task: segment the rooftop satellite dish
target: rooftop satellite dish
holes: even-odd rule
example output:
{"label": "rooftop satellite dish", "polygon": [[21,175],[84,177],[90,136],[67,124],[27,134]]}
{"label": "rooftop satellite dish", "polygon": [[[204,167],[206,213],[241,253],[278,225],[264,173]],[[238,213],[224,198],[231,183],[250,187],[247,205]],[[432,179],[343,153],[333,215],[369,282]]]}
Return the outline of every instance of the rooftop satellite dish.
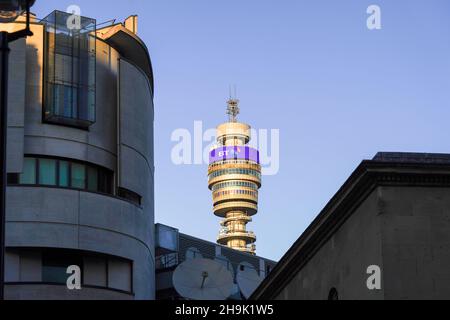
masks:
{"label": "rooftop satellite dish", "polygon": [[[234,270],[233,266],[227,257],[226,257],[222,255],[218,255],[220,256],[216,256],[214,260],[222,265],[229,270],[234,280]],[[239,294],[240,291],[238,286],[236,285],[238,284],[233,283],[230,295],[231,296],[238,294]]]}
{"label": "rooftop satellite dish", "polygon": [[215,261],[221,264],[228,270],[229,270],[233,278],[234,276],[234,270],[232,265],[228,258],[222,255],[219,255],[215,257],[214,261]]}
{"label": "rooftop satellite dish", "polygon": [[183,297],[196,300],[223,300],[230,296],[233,284],[232,275],[224,265],[209,259],[199,258],[197,259],[187,260],[177,267],[173,274],[173,283],[176,290]]}
{"label": "rooftop satellite dish", "polygon": [[236,280],[242,293],[247,300],[263,280],[258,274],[253,265],[247,262],[243,262],[239,264],[237,273]]}

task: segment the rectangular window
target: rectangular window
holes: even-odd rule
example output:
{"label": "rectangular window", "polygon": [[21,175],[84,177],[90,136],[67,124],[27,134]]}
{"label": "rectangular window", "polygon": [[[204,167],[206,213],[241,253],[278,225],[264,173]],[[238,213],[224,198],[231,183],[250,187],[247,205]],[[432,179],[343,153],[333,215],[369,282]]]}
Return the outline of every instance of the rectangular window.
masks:
{"label": "rectangular window", "polygon": [[19,183],[27,185],[28,184],[36,184],[36,159],[34,158],[25,158],[24,161],[23,168],[23,172],[19,177]]}
{"label": "rectangular window", "polygon": [[[23,173],[9,173],[7,177],[7,183],[10,185],[26,185],[49,186],[58,186],[64,188],[72,188],[109,194],[113,194],[113,179],[114,173],[110,170],[94,165],[64,160],[45,158],[40,158],[24,157]],[[125,191],[122,196],[140,205],[141,198],[139,195]]]}
{"label": "rectangular window", "polygon": [[85,255],[83,258],[83,281],[84,285],[93,286],[104,287],[108,287],[107,277],[108,273],[107,258],[103,256],[93,255]]}
{"label": "rectangular window", "polygon": [[55,186],[56,184],[56,162],[55,160],[47,159],[39,159],[39,184],[42,185],[46,185]]}
{"label": "rectangular window", "polygon": [[142,197],[136,193],[132,191],[128,190],[124,188],[118,188],[118,196],[125,199],[138,205],[142,205],[141,204]]}
{"label": "rectangular window", "polygon": [[74,265],[78,266],[82,270],[83,266],[82,260],[80,256],[76,254],[72,254],[71,252],[66,252],[58,250],[50,250],[46,252],[43,252],[42,261],[42,281],[45,283],[51,283],[66,284],[69,274],[66,273],[69,266]]}
{"label": "rectangular window", "polygon": [[93,167],[88,167],[88,190],[91,191],[98,191],[98,172],[97,168]]}
{"label": "rectangular window", "polygon": [[59,161],[59,186],[64,187],[69,187],[69,163],[66,161]]}
{"label": "rectangular window", "polygon": [[98,179],[98,191],[100,192],[112,194],[112,174],[110,171],[106,170],[99,170]]}
{"label": "rectangular window", "polygon": [[55,92],[55,98],[54,105],[55,113],[64,118],[77,118],[77,108],[78,90],[76,87],[69,85],[55,84],[53,89]]}
{"label": "rectangular window", "polygon": [[122,291],[132,292],[133,289],[132,286],[133,281],[132,276],[132,270],[133,266],[131,261],[123,259],[117,258],[109,258],[108,261],[108,287],[113,289],[124,290]]}
{"label": "rectangular window", "polygon": [[71,163],[71,187],[79,189],[85,189],[86,187],[86,169],[84,165],[75,163]]}

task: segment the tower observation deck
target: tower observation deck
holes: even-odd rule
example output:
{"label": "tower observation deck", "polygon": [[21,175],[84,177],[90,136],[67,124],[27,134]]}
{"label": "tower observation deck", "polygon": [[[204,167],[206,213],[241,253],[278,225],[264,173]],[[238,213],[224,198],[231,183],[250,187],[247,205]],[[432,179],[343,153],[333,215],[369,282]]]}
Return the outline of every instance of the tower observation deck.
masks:
{"label": "tower observation deck", "polygon": [[221,222],[222,227],[217,239],[218,243],[240,251],[255,254],[255,248],[256,235],[252,232],[246,230],[247,223],[251,221],[251,217],[257,213],[258,190],[261,186],[261,169],[258,150],[247,146],[251,138],[250,126],[246,124],[237,122],[237,116],[239,112],[239,101],[235,99],[229,99],[228,107],[229,122],[217,126],[217,145],[210,151],[208,173],[208,185],[213,197],[213,211],[216,216],[223,218]]}

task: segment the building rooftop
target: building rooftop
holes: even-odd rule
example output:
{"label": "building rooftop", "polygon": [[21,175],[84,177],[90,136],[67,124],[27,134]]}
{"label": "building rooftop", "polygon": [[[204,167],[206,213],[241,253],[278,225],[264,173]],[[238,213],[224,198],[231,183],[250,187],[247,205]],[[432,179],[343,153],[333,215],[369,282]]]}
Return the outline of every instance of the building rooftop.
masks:
{"label": "building rooftop", "polygon": [[444,164],[450,164],[450,154],[434,153],[420,153],[398,152],[378,152],[373,159],[373,161],[382,162],[408,163],[421,163]]}
{"label": "building rooftop", "polygon": [[356,207],[378,186],[387,186],[450,187],[450,154],[411,153],[393,152],[380,152],[371,160],[364,160],[360,164],[312,222],[279,261],[269,276],[265,278],[261,284],[255,291],[250,299],[267,299],[275,294],[282,284],[287,282],[311,258],[311,253],[320,248],[326,238],[330,236],[342,222],[354,213]]}

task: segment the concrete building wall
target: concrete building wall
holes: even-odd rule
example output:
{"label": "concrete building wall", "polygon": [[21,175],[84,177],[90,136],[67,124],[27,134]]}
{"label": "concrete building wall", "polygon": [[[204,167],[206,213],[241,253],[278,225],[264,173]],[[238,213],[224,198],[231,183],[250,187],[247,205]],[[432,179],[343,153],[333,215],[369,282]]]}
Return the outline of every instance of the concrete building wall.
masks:
{"label": "concrete building wall", "polygon": [[7,299],[14,300],[44,300],[42,299],[51,300],[132,300],[133,296],[121,292],[98,288],[85,288],[81,290],[69,291],[63,286],[44,284],[29,284],[26,283],[22,284],[13,284],[15,285],[8,284],[4,287],[7,294]]}
{"label": "concrete building wall", "polygon": [[[17,74],[11,78],[10,97],[24,97],[10,104],[8,151],[9,156],[8,173],[21,173],[24,155],[34,155],[67,158],[86,162],[106,168],[114,172],[115,186],[126,187],[142,196],[142,204],[134,204],[117,196],[116,192],[111,195],[51,187],[9,186],[7,192],[7,210],[6,243],[8,250],[6,265],[8,286],[6,292],[7,298],[72,299],[111,299],[153,299],[155,294],[154,281],[154,266],[153,121],[152,91],[144,74],[134,65],[123,62],[118,51],[102,40],[96,41],[96,122],[86,130],[43,122],[44,41],[44,27],[39,24],[32,24],[33,37],[27,37],[25,57],[25,41],[15,43],[12,47],[10,68],[18,68]],[[22,253],[31,250],[34,255],[39,254],[33,248],[72,249],[127,259],[132,262],[131,283],[127,284],[127,275],[123,265],[112,263],[111,268],[115,273],[115,277],[110,279],[110,284],[118,288],[131,287],[135,296],[110,292],[106,289],[93,289],[77,291],[69,291],[65,288],[37,283],[25,284],[19,282],[40,282],[42,260],[37,256],[26,262]],[[87,276],[88,280],[101,286],[103,275],[100,267],[90,260],[84,262],[90,266]],[[118,114],[118,88],[121,88],[120,109],[122,113]],[[124,65],[123,78],[119,78],[119,64]],[[123,158],[117,157],[120,149]],[[13,254],[17,249],[21,253]],[[14,27],[21,28],[21,24]]]}
{"label": "concrete building wall", "polygon": [[[324,244],[288,284],[280,292],[276,299],[326,299],[331,288],[336,288],[340,299],[440,299],[450,296],[450,270],[442,267],[450,264],[450,188],[379,186],[339,228]],[[366,272],[369,265],[378,265],[381,270],[381,290],[368,290],[366,283],[369,276]]]}
{"label": "concrete building wall", "polygon": [[25,110],[25,103],[26,59],[26,43],[25,39],[20,39],[11,44],[13,54],[10,55],[10,65],[15,67],[9,72],[8,105],[8,139],[7,168],[8,172],[21,172],[23,163],[24,145],[24,128],[25,122],[24,118]]}
{"label": "concrete building wall", "polygon": [[[149,130],[153,122],[153,109],[150,84],[144,73],[135,66],[121,58],[120,63],[119,97],[120,131],[120,162],[121,166],[119,169],[120,179],[119,185],[141,195],[149,189],[148,176],[152,175],[153,169],[152,165],[153,161],[153,130]],[[141,92],[146,94],[138,95],[134,92]]]}
{"label": "concrete building wall", "polygon": [[340,299],[384,299],[384,290],[368,290],[366,283],[368,276],[366,272],[368,265],[382,265],[380,218],[378,214],[379,200],[375,190],[338,229],[320,248],[306,264],[282,290],[276,298],[281,300],[288,299],[302,299],[323,300],[328,298],[329,293],[332,288],[336,289]]}
{"label": "concrete building wall", "polygon": [[450,265],[450,188],[404,187],[383,187],[381,192],[385,207],[381,216],[382,226],[382,246],[385,299],[441,299],[445,297],[450,297],[450,269],[445,267]]}
{"label": "concrete building wall", "polygon": [[44,99],[43,94],[44,60],[44,28],[40,25],[34,25],[32,29],[34,36],[27,38],[27,71],[25,123],[25,154],[49,155],[91,162],[115,171],[117,166],[117,106],[117,65],[119,56],[116,50],[98,39],[97,42],[96,89],[96,122],[90,126],[88,131],[70,127],[44,123],[42,120]]}

